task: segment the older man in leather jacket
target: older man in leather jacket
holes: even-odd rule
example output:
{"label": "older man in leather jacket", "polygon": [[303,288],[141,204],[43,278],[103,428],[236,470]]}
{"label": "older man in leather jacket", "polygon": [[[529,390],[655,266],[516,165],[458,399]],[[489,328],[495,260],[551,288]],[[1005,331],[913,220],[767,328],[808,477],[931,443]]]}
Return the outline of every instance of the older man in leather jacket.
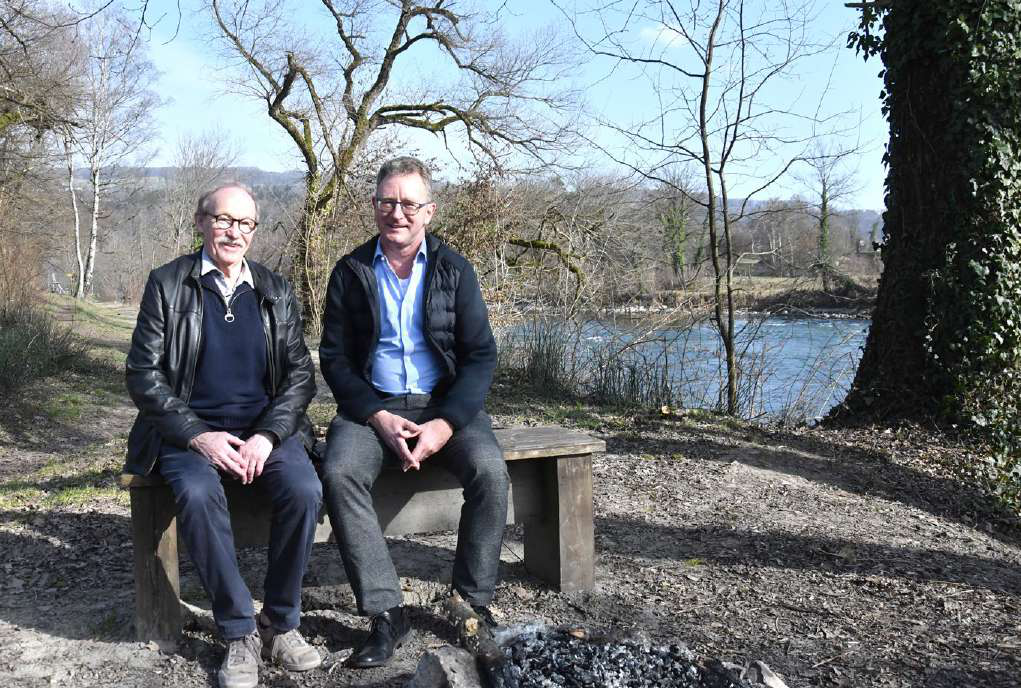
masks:
{"label": "older man in leather jacket", "polygon": [[[258,207],[249,190],[232,183],[209,192],[200,198],[194,222],[205,238],[201,252],[179,258],[149,273],[126,365],[128,391],[140,412],[129,435],[126,471],[142,475],[157,471],[172,488],[178,512],[178,528],[212,605],[214,619],[229,647],[218,677],[222,688],[255,687],[263,654],[295,672],[318,667],[321,656],[298,634],[301,582],[309,558],[322,499],[322,489],[307,453],[314,439],[305,411],[315,392],[314,367],[305,344],[300,309],[286,280],[246,257],[257,227]],[[222,481],[231,480],[260,489],[273,513],[262,611],[256,619],[252,598],[239,570]]]}

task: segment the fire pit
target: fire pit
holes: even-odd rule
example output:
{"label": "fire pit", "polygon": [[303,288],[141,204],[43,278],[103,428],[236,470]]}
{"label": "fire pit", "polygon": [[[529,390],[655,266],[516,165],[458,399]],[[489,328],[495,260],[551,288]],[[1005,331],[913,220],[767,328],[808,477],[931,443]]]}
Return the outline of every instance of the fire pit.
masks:
{"label": "fire pit", "polygon": [[425,681],[427,663],[420,662],[421,680],[410,685],[474,686],[480,684],[488,688],[753,688],[716,659],[700,663],[688,649],[680,645],[655,645],[630,639],[592,633],[580,627],[553,628],[532,626],[499,629],[494,633],[455,592],[444,604],[445,614],[457,630],[460,643],[473,667],[450,670],[449,674],[458,674],[455,681],[449,675],[433,685]]}
{"label": "fire pit", "polygon": [[679,645],[651,645],[628,640],[614,640],[604,637],[591,636],[583,629],[540,629],[518,634],[504,639],[501,645],[507,661],[495,682],[491,676],[488,682],[500,684],[508,688],[628,688],[632,687],[711,688],[748,688],[748,684],[736,677],[718,662],[698,663],[690,651]]}

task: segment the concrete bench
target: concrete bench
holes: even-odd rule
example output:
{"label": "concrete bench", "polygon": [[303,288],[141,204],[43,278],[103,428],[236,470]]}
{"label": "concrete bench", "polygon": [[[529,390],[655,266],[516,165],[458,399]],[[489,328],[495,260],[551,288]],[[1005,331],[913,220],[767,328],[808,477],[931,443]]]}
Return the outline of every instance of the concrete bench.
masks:
{"label": "concrete bench", "polygon": [[[507,460],[511,484],[507,523],[524,524],[524,564],[528,571],[566,592],[592,589],[594,573],[594,547],[591,454],[605,450],[605,443],[586,434],[553,427],[531,427],[494,430]],[[173,640],[180,636],[182,626],[177,535],[173,498],[169,488],[157,473],[144,477],[123,473],[120,484],[130,490],[136,602],[136,632],[139,640]],[[376,512],[386,535],[394,536],[456,529],[462,503],[461,488],[447,472],[426,463],[417,475],[394,470],[385,470],[373,491]],[[268,542],[269,514],[257,491],[228,485],[227,493],[236,546],[264,545]],[[332,531],[324,512],[320,517],[315,542],[333,542]]]}

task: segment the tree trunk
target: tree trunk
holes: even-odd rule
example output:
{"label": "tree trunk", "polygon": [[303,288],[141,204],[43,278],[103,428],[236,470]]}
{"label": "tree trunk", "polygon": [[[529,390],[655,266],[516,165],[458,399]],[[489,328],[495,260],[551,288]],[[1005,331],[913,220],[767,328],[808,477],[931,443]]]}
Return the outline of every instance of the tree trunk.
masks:
{"label": "tree trunk", "polygon": [[822,182],[820,207],[818,247],[818,262],[823,292],[830,292],[830,272],[831,268],[829,242],[829,224],[830,218],[828,189],[827,180],[823,177]]}
{"label": "tree trunk", "polygon": [[310,174],[306,180],[306,194],[296,236],[290,277],[296,291],[296,295],[302,305],[306,332],[314,339],[319,339],[322,331],[322,316],[332,265],[337,257],[329,233],[328,221],[335,207],[337,184],[324,191],[318,175]]}
{"label": "tree trunk", "polygon": [[72,293],[75,298],[84,298],[85,292],[85,269],[81,247],[80,222],[80,214],[78,206],[76,190],[74,185],[73,166],[73,157],[70,138],[65,136],[64,141],[64,147],[68,173],[68,187],[73,213],[73,227],[76,258],[76,283]]}
{"label": "tree trunk", "polygon": [[723,283],[726,300],[727,336],[723,337],[726,356],[727,378],[727,412],[731,415],[737,415],[739,411],[738,386],[738,363],[736,359],[736,349],[734,337],[735,327],[735,311],[733,299],[733,254],[732,250],[730,218],[726,181],[721,172],[720,177],[720,184],[722,211],[725,268],[723,276]]}
{"label": "tree trunk", "polygon": [[97,246],[100,200],[100,170],[97,166],[91,169],[91,182],[93,186],[93,201],[89,242],[85,263],[83,291],[83,297],[91,296],[93,289],[93,283]]}
{"label": "tree trunk", "polygon": [[[883,17],[884,37],[880,46],[885,69],[885,103],[891,134],[887,150],[888,171],[882,259],[884,266],[869,334],[857,373],[846,401],[831,412],[830,420],[846,422],[909,419],[957,421],[954,399],[969,395],[982,383],[976,375],[961,374],[960,360],[984,356],[993,349],[979,331],[998,319],[976,306],[976,276],[1010,245],[1003,239],[1004,225],[1016,227],[1017,199],[1001,192],[998,179],[1008,178],[1014,161],[1007,159],[1001,136],[1016,142],[1021,134],[1017,94],[1016,28],[1021,22],[1021,7],[1005,0],[977,3],[901,0],[890,4]],[[1009,165],[985,178],[986,165]],[[988,79],[1003,79],[1013,85],[992,88]]]}
{"label": "tree trunk", "polygon": [[[714,180],[716,174],[712,166],[712,157],[709,139],[709,117],[707,109],[712,73],[715,32],[722,18],[722,4],[708,39],[704,74],[702,82],[699,115],[699,128],[702,150],[702,160],[708,195],[707,214],[709,234],[710,255],[714,278],[714,320],[724,349],[727,380],[725,393],[726,397],[727,414],[737,414],[737,375],[733,336],[733,313],[724,313],[725,293],[728,289],[729,276],[727,268],[721,265],[720,257],[716,191]],[[728,266],[731,258],[727,255]]]}

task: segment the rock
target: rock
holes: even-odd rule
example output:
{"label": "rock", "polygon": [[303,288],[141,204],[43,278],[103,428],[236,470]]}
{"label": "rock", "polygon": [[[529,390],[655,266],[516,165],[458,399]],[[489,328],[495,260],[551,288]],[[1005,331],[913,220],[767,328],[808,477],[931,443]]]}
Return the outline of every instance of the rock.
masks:
{"label": "rock", "polygon": [[521,586],[517,585],[509,588],[509,592],[517,598],[521,600],[528,600],[533,599],[534,595],[531,591],[527,590]]}
{"label": "rock", "polygon": [[473,655],[465,650],[448,645],[444,645],[436,649],[428,651],[421,657],[414,675],[406,688],[479,688],[481,683]]}
{"label": "rock", "polygon": [[183,621],[184,627],[190,627],[214,635],[218,635],[218,631],[211,610],[206,609],[182,600],[181,602]]}
{"label": "rock", "polygon": [[750,682],[754,684],[767,686],[765,688],[788,688],[785,682],[776,674],[764,662],[756,660],[747,669],[744,677]]}

